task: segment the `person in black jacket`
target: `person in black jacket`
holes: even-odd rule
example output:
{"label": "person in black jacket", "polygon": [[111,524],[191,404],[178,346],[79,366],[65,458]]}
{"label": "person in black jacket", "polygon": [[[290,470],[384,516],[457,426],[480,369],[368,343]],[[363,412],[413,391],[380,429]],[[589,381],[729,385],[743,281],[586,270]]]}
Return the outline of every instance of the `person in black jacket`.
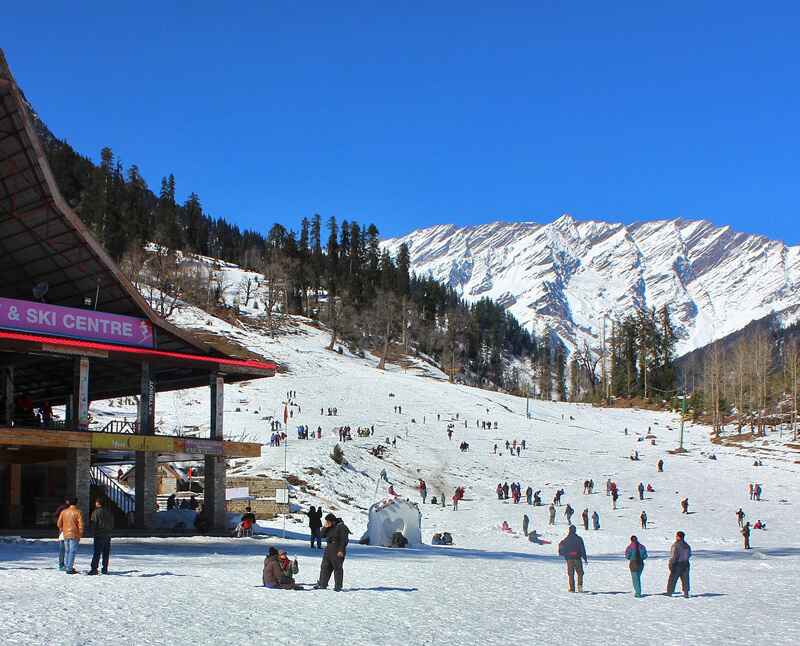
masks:
{"label": "person in black jacket", "polygon": [[317,549],[322,549],[321,540],[322,516],[323,510],[320,506],[318,510],[312,505],[306,514],[309,519],[309,525],[311,546],[312,550],[315,546],[315,541]]}
{"label": "person in black jacket", "polygon": [[350,531],[342,520],[329,513],[325,517],[322,533],[326,540],[326,545],[322,560],[319,580],[315,587],[317,589],[326,589],[332,573],[334,577],[335,591],[341,591],[343,583],[343,565],[346,555],[346,548],[348,544],[348,537]]}
{"label": "person in black jacket", "polygon": [[577,572],[577,592],[583,592],[583,565],[581,561],[588,563],[585,547],[582,538],[577,535],[575,525],[570,525],[568,535],[559,543],[558,550],[559,555],[565,559],[567,567],[568,586],[569,592],[575,592],[575,575]]}
{"label": "person in black jacket", "polygon": [[98,498],[95,502],[95,509],[92,513],[90,519],[93,531],[93,555],[91,566],[90,575],[98,575],[98,566],[102,556],[102,574],[108,574],[108,569],[110,554],[111,536],[111,532],[114,528],[114,517],[112,512],[104,506],[103,500]]}

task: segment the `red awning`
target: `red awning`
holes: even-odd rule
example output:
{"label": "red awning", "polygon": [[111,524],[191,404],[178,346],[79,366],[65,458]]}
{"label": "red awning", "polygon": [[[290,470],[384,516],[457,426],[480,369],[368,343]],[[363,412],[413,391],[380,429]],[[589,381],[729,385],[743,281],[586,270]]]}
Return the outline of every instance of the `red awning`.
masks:
{"label": "red awning", "polygon": [[274,362],[220,358],[209,356],[132,347],[64,338],[35,335],[17,332],[0,331],[0,340],[45,344],[51,346],[107,352],[130,355],[143,359],[167,359],[198,363],[215,364],[221,366],[229,366],[234,368],[269,371],[276,371],[278,367]]}

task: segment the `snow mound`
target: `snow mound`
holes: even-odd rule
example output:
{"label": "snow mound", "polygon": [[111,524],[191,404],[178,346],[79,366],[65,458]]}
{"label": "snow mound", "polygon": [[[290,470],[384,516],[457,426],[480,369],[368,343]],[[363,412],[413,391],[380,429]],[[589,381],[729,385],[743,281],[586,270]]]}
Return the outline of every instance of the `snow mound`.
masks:
{"label": "snow mound", "polygon": [[370,545],[390,547],[392,543],[392,537],[395,532],[400,532],[407,539],[409,547],[420,545],[422,541],[421,532],[421,513],[417,504],[405,499],[387,499],[372,505],[369,511],[367,534]]}

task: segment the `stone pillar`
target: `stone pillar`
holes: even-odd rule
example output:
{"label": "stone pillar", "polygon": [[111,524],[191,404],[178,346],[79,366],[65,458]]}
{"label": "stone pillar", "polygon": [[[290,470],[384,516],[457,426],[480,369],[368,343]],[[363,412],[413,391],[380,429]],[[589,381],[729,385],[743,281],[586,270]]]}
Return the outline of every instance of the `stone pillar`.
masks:
{"label": "stone pillar", "polygon": [[[226,529],[225,490],[226,486],[225,467],[225,460],[223,455],[205,455],[204,496],[204,510],[214,529]],[[210,424],[210,439],[222,441],[223,437],[224,407],[224,380],[221,374],[212,374],[210,380],[211,415]]]}
{"label": "stone pillar", "polygon": [[[135,518],[135,526],[140,529],[148,529],[152,528],[156,499],[157,454],[151,452],[137,451],[135,457],[135,497],[136,501]],[[139,433],[145,435],[155,435],[155,385],[150,364],[146,362],[142,364],[139,413]]]}
{"label": "stone pillar", "polygon": [[8,527],[12,529],[20,528],[22,525],[22,507],[21,503],[22,473],[22,464],[8,464],[8,471],[9,482],[8,493],[8,511],[7,513]]}
{"label": "stone pillar", "polygon": [[[67,490],[69,495],[76,499],[77,505],[84,515],[84,522],[87,523],[91,511],[90,506],[90,483],[91,449],[67,449]],[[89,382],[89,357],[76,357],[74,367],[73,386],[70,409],[71,415],[70,419],[72,430],[88,432]]]}
{"label": "stone pillar", "polygon": [[0,413],[3,425],[9,426],[13,425],[15,392],[14,391],[14,366],[3,366],[2,373],[3,405],[3,409]]}
{"label": "stone pillar", "polygon": [[88,431],[89,405],[89,398],[88,394],[89,386],[89,361],[88,357],[79,357],[75,359],[71,410],[72,416],[72,428],[76,431]]}
{"label": "stone pillar", "polygon": [[91,453],[90,449],[67,449],[66,471],[67,475],[67,491],[69,496],[75,498],[78,506],[84,516],[84,523],[88,528],[88,519],[91,512],[90,505],[90,479]]}

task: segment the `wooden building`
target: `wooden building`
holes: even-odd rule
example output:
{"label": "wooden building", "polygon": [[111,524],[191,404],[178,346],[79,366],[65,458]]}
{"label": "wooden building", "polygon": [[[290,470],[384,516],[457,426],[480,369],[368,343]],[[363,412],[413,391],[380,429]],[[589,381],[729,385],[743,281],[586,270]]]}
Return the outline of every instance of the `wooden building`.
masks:
{"label": "wooden building", "polygon": [[[205,511],[213,527],[225,525],[225,458],[260,456],[260,445],[224,441],[223,389],[226,382],[272,376],[276,367],[272,362],[230,355],[230,349],[219,350],[159,318],[93,237],[59,193],[23,97],[0,50],[0,529],[42,525],[65,495],[76,497],[83,512],[88,512],[92,486],[116,502],[115,492],[97,466],[108,463],[135,463],[135,523],[143,529],[152,526],[158,462],[204,461]],[[202,386],[208,389],[211,413],[209,438],[200,439],[155,435],[155,398],[159,392]],[[89,432],[89,401],[135,395],[141,399],[138,421],[117,433],[112,425],[104,432]],[[47,413],[36,416],[33,411],[58,405],[66,405],[66,420],[55,424]]]}

